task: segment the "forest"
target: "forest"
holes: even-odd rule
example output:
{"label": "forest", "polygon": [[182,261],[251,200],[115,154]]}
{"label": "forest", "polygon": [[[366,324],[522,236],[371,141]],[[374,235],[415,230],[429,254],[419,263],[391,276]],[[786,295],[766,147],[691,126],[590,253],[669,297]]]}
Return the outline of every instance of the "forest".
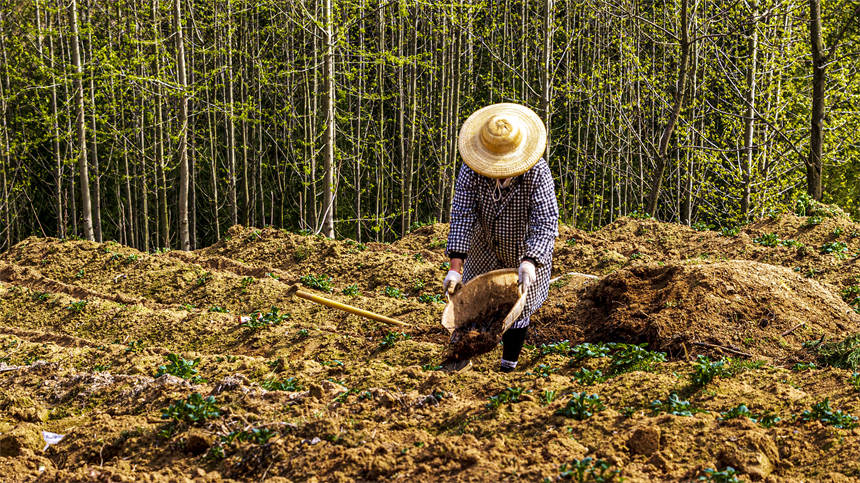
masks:
{"label": "forest", "polygon": [[231,225],[268,226],[360,241],[391,241],[426,223],[447,221],[459,159],[456,140],[459,126],[472,111],[494,102],[525,103],[541,115],[550,133],[545,157],[554,173],[562,222],[587,230],[597,229],[624,215],[636,214],[701,228],[733,227],[792,207],[800,196],[837,204],[855,217],[860,215],[860,76],[860,4],[855,0],[735,0],[580,0],[423,2],[404,0],[111,0],[4,0],[0,15],[0,251],[31,235],[116,241],[143,250],[200,248],[220,240]]}

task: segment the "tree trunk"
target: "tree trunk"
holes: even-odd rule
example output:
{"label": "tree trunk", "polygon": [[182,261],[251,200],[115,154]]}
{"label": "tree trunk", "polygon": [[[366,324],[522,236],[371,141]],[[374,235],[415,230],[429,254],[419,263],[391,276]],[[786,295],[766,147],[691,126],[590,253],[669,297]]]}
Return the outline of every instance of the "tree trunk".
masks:
{"label": "tree trunk", "polygon": [[[156,107],[156,157],[155,161],[156,173],[156,184],[158,211],[158,231],[162,248],[169,248],[169,228],[166,183],[164,152],[164,140],[163,113],[162,107],[163,101],[162,86],[161,82],[157,82],[155,103]],[[153,42],[155,49],[154,54],[155,70],[154,75],[156,79],[160,81],[161,71],[161,54],[160,47],[161,37],[158,13],[158,0],[153,0],[152,6],[153,26]]]}
{"label": "tree trunk", "polygon": [[325,236],[331,238],[335,236],[333,220],[334,200],[334,181],[333,177],[334,167],[335,121],[335,92],[333,30],[332,9],[331,0],[325,0],[325,30],[324,34],[325,44],[324,73],[325,109],[326,115],[325,124],[324,169],[323,218],[322,231]]}
{"label": "tree trunk", "polygon": [[655,215],[666,167],[668,149],[672,134],[677,123],[685,98],[685,94],[688,75],[688,67],[691,46],[689,36],[689,17],[688,12],[689,0],[682,0],[681,5],[680,46],[680,54],[678,64],[678,74],[672,109],[662,132],[656,155],[656,165],[651,184],[646,211],[651,215]]}
{"label": "tree trunk", "polygon": [[[97,107],[95,101],[95,66],[90,71],[90,84],[91,120],[92,126],[90,140],[92,148],[90,157],[92,165],[92,180],[93,184],[92,193],[92,204],[94,233],[96,241],[103,242],[102,230],[101,211],[101,193],[100,172],[98,152],[97,123]],[[89,25],[87,40],[91,61],[94,54],[92,43],[92,31],[94,28],[92,20],[92,5],[90,1],[86,6],[87,14],[87,18]]]}
{"label": "tree trunk", "polygon": [[78,15],[77,0],[72,0],[70,21],[72,28],[72,59],[75,70],[75,95],[77,111],[77,127],[79,150],[79,161],[80,187],[84,235],[87,240],[95,241],[93,226],[89,182],[84,104],[83,85],[82,79],[83,73],[81,62],[78,27]]}
{"label": "tree trunk", "polygon": [[810,16],[810,22],[809,27],[813,74],[812,89],[812,104],[810,142],[810,153],[806,161],[807,177],[807,193],[819,202],[822,198],[822,175],[823,131],[825,92],[825,74],[826,66],[823,43],[820,0],[809,0]]}
{"label": "tree trunk", "polygon": [[749,36],[750,66],[747,75],[747,105],[745,118],[744,147],[745,154],[742,158],[743,194],[741,205],[741,213],[745,220],[750,220],[752,175],[752,170],[754,154],[754,124],[756,93],[756,81],[758,46],[758,30],[757,26],[758,8],[756,0],[752,0],[752,24]]}
{"label": "tree trunk", "polygon": [[185,53],[181,14],[181,0],[174,0],[174,28],[176,39],[178,84],[181,90],[180,106],[179,113],[180,130],[178,151],[179,155],[179,205],[178,209],[180,248],[187,251],[191,249],[189,230],[188,203],[189,179],[188,152],[187,148],[188,136],[188,99],[186,82]]}
{"label": "tree trunk", "polygon": [[228,148],[228,157],[230,185],[231,221],[233,226],[238,224],[237,184],[236,173],[235,146],[234,111],[233,86],[232,37],[232,0],[227,0],[227,20],[226,24],[227,34],[227,67],[225,83],[225,88],[227,91],[227,108],[226,121]]}

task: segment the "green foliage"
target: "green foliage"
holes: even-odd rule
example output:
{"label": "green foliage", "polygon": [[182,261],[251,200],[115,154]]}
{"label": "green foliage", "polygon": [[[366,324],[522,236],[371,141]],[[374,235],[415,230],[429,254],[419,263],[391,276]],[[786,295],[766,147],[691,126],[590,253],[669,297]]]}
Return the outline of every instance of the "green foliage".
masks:
{"label": "green foliage", "polygon": [[142,340],[138,339],[132,341],[128,343],[124,353],[137,353],[143,351],[144,344]]}
{"label": "green foliage", "polygon": [[801,414],[800,419],[804,421],[810,421],[817,420],[830,425],[836,428],[843,429],[850,429],[857,426],[857,417],[851,415],[840,410],[834,411],[830,406],[829,398],[825,398],[824,400],[813,405],[811,410],[806,410]]}
{"label": "green foliage", "polygon": [[557,411],[557,414],[580,421],[590,418],[593,415],[605,409],[605,405],[601,400],[599,394],[593,394],[589,395],[584,392],[578,393],[574,392],[564,408]]}
{"label": "green foliage", "polygon": [[838,256],[843,256],[848,250],[846,242],[836,241],[824,243],[820,248],[820,254],[832,254]]}
{"label": "green foliage", "polygon": [[728,411],[721,413],[721,420],[727,420],[742,417],[746,417],[753,420],[752,414],[749,410],[745,404],[742,403],[737,406],[733,408]]}
{"label": "green foliage", "polygon": [[297,337],[300,339],[304,339],[308,337],[309,337],[309,333],[308,329],[299,329],[301,330],[297,331]]}
{"label": "green foliage", "polygon": [[857,370],[860,365],[860,333],[846,337],[842,341],[822,343],[817,345],[813,349],[817,355],[819,360],[822,364],[843,369]]}
{"label": "green foliage", "polygon": [[302,262],[309,258],[313,250],[310,247],[302,245],[295,248],[295,249],[292,255],[294,261],[298,263]]}
{"label": "green foliage", "polygon": [[215,305],[217,306],[212,306],[209,308],[209,312],[220,313],[230,313],[228,312],[230,311],[223,307],[219,306]]}
{"label": "green foliage", "polygon": [[167,408],[162,411],[161,418],[193,425],[201,424],[207,420],[216,418],[220,416],[220,411],[218,407],[214,396],[209,396],[205,398],[195,391],[184,400],[177,400]]}
{"label": "green foliage", "polygon": [[557,395],[557,391],[553,390],[544,390],[540,396],[542,405],[547,405],[553,402]]}
{"label": "green foliage", "polygon": [[758,416],[757,418],[759,425],[765,428],[770,428],[776,425],[782,419],[774,414],[770,413],[766,413],[766,414]]}
{"label": "green foliage", "polygon": [[520,398],[525,391],[523,388],[515,387],[508,387],[496,395],[489,398],[489,402],[485,405],[491,409],[497,409],[502,405],[520,402]]}
{"label": "green foliage", "polygon": [[424,303],[445,303],[441,294],[423,294],[418,297],[418,301]]}
{"label": "green foliage", "polygon": [[611,356],[612,360],[610,366],[613,374],[618,374],[625,372],[640,370],[651,370],[654,363],[666,361],[666,354],[663,352],[650,351],[646,349],[648,343],[636,344],[622,344],[618,343],[613,345],[614,351]]}
{"label": "green foliage", "polygon": [[332,277],[326,274],[320,275],[318,276],[314,274],[308,274],[300,278],[300,282],[307,287],[329,293],[333,292],[332,281]]}
{"label": "green foliage", "polygon": [[856,391],[860,392],[860,372],[854,372],[849,378],[849,383]]}
{"label": "green foliage", "polygon": [[245,289],[246,289],[255,282],[255,278],[247,276],[242,278],[240,282],[240,286],[243,290],[243,293]]}
{"label": "green foliage", "polygon": [[389,286],[386,286],[383,291],[384,295],[391,298],[400,299],[405,299],[406,296],[400,289]]}
{"label": "green foliage", "polygon": [[588,358],[596,358],[607,357],[611,352],[613,347],[607,344],[601,343],[596,344],[588,343],[584,343],[573,347],[570,351],[570,355],[572,356],[572,360],[579,361]]}
{"label": "green foliage", "polygon": [[810,370],[816,369],[816,365],[811,362],[807,362],[809,363],[796,363],[792,368],[793,371],[798,372],[802,372]]}
{"label": "green foliage", "polygon": [[630,217],[638,220],[642,220],[653,219],[653,216],[649,213],[648,213],[643,210],[642,210],[637,209],[635,210],[629,214]]}
{"label": "green foliage", "polygon": [[561,355],[568,355],[572,349],[568,340],[547,344],[543,344],[539,347],[540,355],[556,354]]}
{"label": "green foliage", "polygon": [[621,471],[617,469],[612,469],[609,463],[600,459],[595,460],[591,457],[587,457],[582,459],[573,459],[570,464],[562,464],[559,469],[558,479],[564,481],[573,481],[578,483],[593,482],[597,483],[608,482],[618,482],[623,481],[620,475]]}
{"label": "green foliage", "polygon": [[765,233],[753,239],[753,242],[760,245],[768,247],[776,247],[780,240],[776,233]]}
{"label": "green foliage", "polygon": [[591,370],[587,368],[582,368],[573,374],[573,379],[578,383],[584,385],[591,385],[603,382],[607,379],[600,370]]}
{"label": "green foliage", "polygon": [[253,428],[247,431],[245,430],[233,431],[224,436],[221,437],[221,442],[228,445],[238,441],[239,442],[248,442],[259,445],[262,445],[278,433],[267,428]]}
{"label": "green foliage", "polygon": [[721,228],[720,233],[721,236],[728,237],[736,237],[738,236],[740,232],[740,228],[736,226],[734,227],[725,227]]}
{"label": "green foliage", "polygon": [[31,294],[31,300],[36,301],[43,301],[41,302],[47,301],[50,299],[50,295],[46,292],[40,292],[36,291]]}
{"label": "green foliage", "polygon": [[379,349],[383,350],[391,348],[400,340],[404,340],[411,339],[411,335],[404,333],[388,332],[383,338],[379,345]]}
{"label": "green foliage", "polygon": [[672,392],[666,401],[657,400],[653,401],[650,405],[651,410],[656,414],[661,413],[666,413],[678,416],[693,416],[693,413],[699,411],[692,407],[689,401],[681,400],[676,393]]}
{"label": "green foliage", "polygon": [[718,483],[741,483],[741,480],[736,476],[737,474],[736,470],[731,466],[727,466],[724,470],[718,470],[709,468],[704,470],[705,475],[699,477],[699,481],[706,481]]}
{"label": "green foliage", "polygon": [[186,359],[174,353],[168,353],[165,357],[169,364],[162,365],[158,367],[155,377],[159,377],[165,374],[169,374],[180,378],[189,380],[193,383],[199,383],[205,381],[197,375],[198,372],[196,368],[200,361],[200,357],[192,360]]}
{"label": "green foliage", "polygon": [[261,385],[263,388],[269,391],[277,391],[294,392],[302,390],[303,388],[293,376],[282,381],[275,379],[266,379]]}
{"label": "green foliage", "polygon": [[290,314],[281,314],[276,306],[272,306],[268,312],[263,312],[256,310],[251,313],[247,320],[243,320],[240,326],[253,329],[259,329],[280,324],[281,322],[290,318]]}
{"label": "green foliage", "polygon": [[86,300],[77,300],[79,301],[72,302],[65,308],[75,313],[81,313],[86,308],[88,301]]}
{"label": "green foliage", "polygon": [[212,274],[208,270],[197,276],[196,283],[197,286],[201,286],[205,285],[208,281],[212,279]]}
{"label": "green foliage", "polygon": [[355,297],[353,296],[357,296],[361,293],[357,284],[354,283],[347,286],[347,287],[342,290],[342,294],[348,296]]}
{"label": "green foliage", "polygon": [[860,313],[860,285],[853,285],[846,288],[841,291],[841,295],[844,301],[849,305],[854,308],[856,312]]}
{"label": "green foliage", "polygon": [[699,355],[694,365],[694,371],[691,377],[691,381],[693,385],[699,387],[704,386],[711,382],[714,378],[732,375],[727,366],[731,363],[731,359],[722,358],[717,361],[711,361],[707,356]]}
{"label": "green foliage", "polygon": [[545,364],[540,364],[533,370],[535,371],[530,371],[525,374],[530,375],[535,375],[542,378],[548,378],[552,374],[556,373],[558,368],[554,368]]}
{"label": "green foliage", "polygon": [[574,238],[568,238],[565,242],[566,245],[570,247],[572,247],[576,246],[577,242],[578,241]]}

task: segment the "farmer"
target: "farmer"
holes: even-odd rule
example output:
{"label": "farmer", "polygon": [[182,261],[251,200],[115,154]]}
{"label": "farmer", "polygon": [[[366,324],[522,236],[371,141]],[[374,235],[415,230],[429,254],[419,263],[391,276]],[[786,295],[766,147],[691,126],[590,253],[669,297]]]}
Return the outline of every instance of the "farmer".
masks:
{"label": "farmer", "polygon": [[518,267],[519,282],[528,293],[522,314],[503,336],[503,351],[500,370],[508,373],[515,369],[525,338],[531,315],[547,298],[555,238],[558,234],[558,210],[553,181],[548,164],[542,157],[546,144],[546,128],[536,113],[523,105],[504,103],[487,106],[477,111],[464,122],[459,133],[458,148],[464,161],[456,181],[446,253],[450,260],[450,269],[442,285],[445,291],[484,273],[497,269]]}

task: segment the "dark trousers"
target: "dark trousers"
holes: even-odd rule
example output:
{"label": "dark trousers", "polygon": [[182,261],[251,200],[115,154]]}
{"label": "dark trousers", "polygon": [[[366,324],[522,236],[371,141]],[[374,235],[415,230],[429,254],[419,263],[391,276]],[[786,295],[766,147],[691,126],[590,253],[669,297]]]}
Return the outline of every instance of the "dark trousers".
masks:
{"label": "dark trousers", "polygon": [[513,362],[517,362],[525,340],[528,326],[522,328],[512,328],[506,331],[503,335],[503,352],[502,359]]}

